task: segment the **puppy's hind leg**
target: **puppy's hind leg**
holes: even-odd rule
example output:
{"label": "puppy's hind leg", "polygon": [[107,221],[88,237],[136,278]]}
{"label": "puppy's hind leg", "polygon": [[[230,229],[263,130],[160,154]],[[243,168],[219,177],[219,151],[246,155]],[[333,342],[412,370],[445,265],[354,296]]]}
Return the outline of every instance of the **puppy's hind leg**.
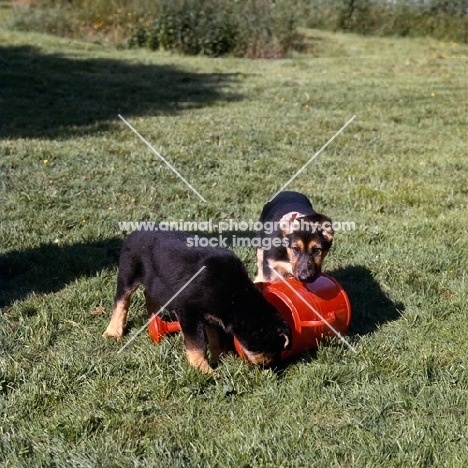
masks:
{"label": "puppy's hind leg", "polygon": [[121,292],[118,290],[114,304],[109,325],[101,337],[112,337],[118,340],[123,336],[125,326],[129,307],[130,307],[130,299],[133,292],[137,289],[139,285],[137,285],[132,288]]}
{"label": "puppy's hind leg", "polygon": [[208,374],[213,373],[213,370],[209,364],[206,355],[206,340],[204,324],[200,322],[191,326],[181,321],[180,321],[185,347],[187,360],[191,365],[199,370],[203,373]]}

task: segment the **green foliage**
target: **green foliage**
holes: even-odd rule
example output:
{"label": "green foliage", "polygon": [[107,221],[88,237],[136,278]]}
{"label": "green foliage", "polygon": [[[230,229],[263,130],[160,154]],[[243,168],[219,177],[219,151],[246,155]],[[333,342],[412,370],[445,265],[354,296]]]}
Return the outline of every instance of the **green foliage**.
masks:
{"label": "green foliage", "polygon": [[61,8],[54,6],[40,8],[38,7],[25,8],[21,6],[17,8],[13,26],[15,29],[27,31],[27,30],[47,33],[65,37],[76,36],[79,26],[72,18],[73,11],[69,6]]}
{"label": "green foliage", "polygon": [[426,36],[460,42],[468,42],[468,2],[464,0],[395,0],[391,1],[367,0],[252,0],[239,1],[219,0],[97,0],[92,2],[84,0],[38,0],[17,3],[14,27],[23,30],[31,30],[63,36],[130,44],[133,48],[145,46],[154,51],[160,47],[190,54],[199,53],[215,56],[230,53],[241,56],[279,56],[292,49],[302,47],[296,24],[312,28],[348,31],[369,35]]}
{"label": "green foliage", "polygon": [[269,0],[251,0],[244,2],[232,2],[221,0],[180,0],[176,1],[163,1],[157,18],[146,27],[140,24],[133,29],[129,41],[130,47],[146,45],[150,49],[175,50],[188,55],[203,54],[209,56],[219,56],[227,54],[250,57],[275,57],[283,55],[299,43],[300,37],[297,31],[297,21],[294,11],[289,8],[288,2],[273,2]]}
{"label": "green foliage", "polygon": [[159,0],[148,2],[99,0],[95,2],[38,0],[27,8],[17,6],[14,27],[23,30],[33,30],[71,37],[106,40],[121,43],[127,42],[130,47],[146,47],[151,50],[174,50],[187,55],[195,55],[220,56],[228,54],[250,57],[281,57],[288,51],[300,46],[301,38],[298,32],[296,12],[288,0],[252,0],[233,2],[226,0]]}
{"label": "green foliage", "polygon": [[440,39],[446,39],[461,42],[468,42],[468,2],[464,0],[435,0],[423,1],[395,0],[390,2],[374,0],[308,0],[303,2],[297,2],[304,13],[303,18],[308,18],[303,24],[311,27],[356,32],[362,34],[409,36],[423,36],[427,35]]}

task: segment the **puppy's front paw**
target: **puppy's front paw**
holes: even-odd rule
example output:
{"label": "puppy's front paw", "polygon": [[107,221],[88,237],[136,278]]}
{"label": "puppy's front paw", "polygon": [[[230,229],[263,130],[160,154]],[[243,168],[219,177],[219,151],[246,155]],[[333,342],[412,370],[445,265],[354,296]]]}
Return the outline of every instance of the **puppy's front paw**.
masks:
{"label": "puppy's front paw", "polygon": [[102,335],[103,338],[110,337],[114,338],[116,341],[120,340],[123,336],[123,329],[120,329],[114,328],[109,325],[106,330]]}

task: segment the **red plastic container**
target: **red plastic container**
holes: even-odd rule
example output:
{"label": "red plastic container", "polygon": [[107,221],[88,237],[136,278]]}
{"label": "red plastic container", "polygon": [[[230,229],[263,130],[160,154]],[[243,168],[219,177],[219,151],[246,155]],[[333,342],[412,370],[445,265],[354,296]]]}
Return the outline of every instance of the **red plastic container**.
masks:
{"label": "red plastic container", "polygon": [[[313,283],[302,283],[293,278],[289,278],[268,283],[257,283],[265,298],[272,304],[291,326],[292,332],[292,348],[288,351],[283,351],[281,357],[285,359],[291,356],[316,347],[326,337],[341,335],[347,331],[351,317],[351,307],[345,291],[335,279],[325,274],[321,274]],[[153,314],[148,328],[151,337],[155,342],[159,343],[165,334],[180,331],[180,326],[178,322],[166,322]],[[247,359],[238,342],[234,339],[235,348],[240,357]]]}
{"label": "red plastic container", "polygon": [[[268,283],[258,284],[264,296],[278,311],[285,319],[292,328],[292,348],[288,351],[283,351],[281,357],[285,359],[291,356],[316,347],[326,337],[341,335],[347,331],[351,317],[351,307],[346,293],[339,283],[333,278],[325,274],[321,274],[313,283],[303,283],[293,278],[289,278]],[[247,359],[235,338],[234,343],[239,355],[244,359]]]}

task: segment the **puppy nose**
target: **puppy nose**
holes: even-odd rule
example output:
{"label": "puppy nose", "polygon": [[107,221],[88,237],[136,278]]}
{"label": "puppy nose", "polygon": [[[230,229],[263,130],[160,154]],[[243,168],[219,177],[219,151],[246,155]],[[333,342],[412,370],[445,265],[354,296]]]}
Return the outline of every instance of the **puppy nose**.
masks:
{"label": "puppy nose", "polygon": [[299,280],[303,282],[307,281],[308,277],[306,276],[308,275],[303,274],[299,275]]}

